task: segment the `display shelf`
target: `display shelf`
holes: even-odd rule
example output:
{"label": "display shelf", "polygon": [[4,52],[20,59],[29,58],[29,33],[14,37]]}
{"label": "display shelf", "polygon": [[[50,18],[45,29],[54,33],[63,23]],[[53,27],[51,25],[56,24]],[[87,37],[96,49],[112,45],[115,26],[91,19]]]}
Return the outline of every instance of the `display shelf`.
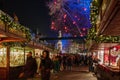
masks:
{"label": "display shelf", "polygon": [[6,48],[0,48],[0,67],[6,67],[7,65],[7,64],[6,61],[7,63],[6,58]]}
{"label": "display shelf", "polygon": [[24,49],[20,47],[14,47],[10,48],[10,67],[13,67],[20,66],[24,65]]}

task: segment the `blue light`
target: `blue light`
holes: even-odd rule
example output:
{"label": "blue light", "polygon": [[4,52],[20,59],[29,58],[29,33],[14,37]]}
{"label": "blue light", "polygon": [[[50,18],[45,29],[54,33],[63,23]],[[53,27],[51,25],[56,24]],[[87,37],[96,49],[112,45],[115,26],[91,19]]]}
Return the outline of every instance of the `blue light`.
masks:
{"label": "blue light", "polygon": [[[80,29],[83,28],[89,29],[91,26],[90,21],[89,17],[90,19],[90,5],[92,1],[93,0],[51,0],[49,4],[50,14],[52,17],[52,21],[56,22],[55,23],[56,30],[60,31],[58,30],[60,30],[64,32],[67,32],[68,34],[68,31],[73,35],[75,34],[72,33],[75,33],[76,36],[77,33],[77,36],[83,33],[81,31]],[[62,27],[67,26],[67,29],[69,30],[67,31],[64,31],[66,30]],[[67,16],[64,16],[65,15]]]}
{"label": "blue light", "polygon": [[[73,20],[77,20],[73,17],[76,13],[78,17],[81,18],[83,19],[78,21],[80,22],[77,22],[79,26],[79,27],[83,27],[83,26],[88,28],[90,27],[90,19],[89,21],[90,13],[90,6],[91,0],[69,0],[69,1],[64,4],[66,4],[65,7],[66,8],[69,12],[71,16],[73,19]],[[67,8],[68,8],[69,9],[67,9]],[[86,23],[85,24],[85,22],[86,22]],[[81,25],[82,25],[82,26],[81,26]]]}

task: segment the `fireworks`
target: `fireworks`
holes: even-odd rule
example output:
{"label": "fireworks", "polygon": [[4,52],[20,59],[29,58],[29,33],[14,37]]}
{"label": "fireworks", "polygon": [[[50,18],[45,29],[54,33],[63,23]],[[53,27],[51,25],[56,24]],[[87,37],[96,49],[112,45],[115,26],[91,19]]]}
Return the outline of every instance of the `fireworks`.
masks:
{"label": "fireworks", "polygon": [[87,33],[87,29],[91,27],[90,22],[90,6],[91,0],[50,0],[47,5],[48,5],[49,9],[50,9],[50,13],[48,13],[52,16],[51,29],[57,31],[61,30],[63,32],[61,33],[68,34],[69,34],[73,36],[81,36],[81,37],[86,35]]}

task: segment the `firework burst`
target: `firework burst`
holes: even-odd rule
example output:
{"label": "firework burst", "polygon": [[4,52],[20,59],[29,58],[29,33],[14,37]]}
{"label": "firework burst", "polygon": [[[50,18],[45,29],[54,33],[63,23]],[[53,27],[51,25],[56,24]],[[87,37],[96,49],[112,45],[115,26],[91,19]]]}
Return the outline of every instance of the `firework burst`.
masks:
{"label": "firework burst", "polygon": [[76,37],[77,36],[85,36],[87,33],[87,29],[91,27],[90,22],[90,6],[91,0],[50,0],[47,5],[49,7],[50,11],[50,13],[48,13],[52,16],[51,25],[51,29],[57,31],[61,30],[61,31],[66,34],[70,33],[69,34]]}

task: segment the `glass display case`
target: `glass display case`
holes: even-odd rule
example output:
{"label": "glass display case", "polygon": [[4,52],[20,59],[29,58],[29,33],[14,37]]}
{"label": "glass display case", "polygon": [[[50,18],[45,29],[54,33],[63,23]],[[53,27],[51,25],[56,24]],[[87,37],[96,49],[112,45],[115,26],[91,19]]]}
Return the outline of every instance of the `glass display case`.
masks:
{"label": "glass display case", "polygon": [[13,47],[11,48],[10,49],[10,67],[13,67],[20,66],[24,65],[24,58],[25,60],[24,55],[24,48],[18,47]]}
{"label": "glass display case", "polygon": [[120,66],[119,68],[120,62],[120,46],[111,46],[113,47],[104,48],[104,51],[99,53],[99,58],[101,58],[100,61],[102,59],[101,54],[101,53],[105,53],[102,55],[104,56],[103,59],[103,64],[98,64],[96,67],[96,75],[98,79],[99,80],[120,80]]}
{"label": "glass display case", "polygon": [[120,52],[120,48],[119,48],[116,46],[115,46],[111,48],[105,48],[104,51],[104,65],[111,66],[117,66],[117,59],[119,58]]}
{"label": "glass display case", "polygon": [[117,46],[113,47],[110,51],[110,65],[113,66],[119,66],[117,64],[120,57],[120,46]]}
{"label": "glass display case", "polygon": [[5,50],[8,50],[4,47],[1,47],[0,50],[0,67],[6,67],[7,65],[7,60],[6,59],[7,55],[7,51]]}
{"label": "glass display case", "polygon": [[[29,51],[30,53],[30,50],[33,54],[33,49],[29,48],[15,47],[11,47],[10,50],[10,67],[12,67],[23,66],[25,64],[27,56],[26,56]],[[34,57],[34,54],[33,55]]]}

